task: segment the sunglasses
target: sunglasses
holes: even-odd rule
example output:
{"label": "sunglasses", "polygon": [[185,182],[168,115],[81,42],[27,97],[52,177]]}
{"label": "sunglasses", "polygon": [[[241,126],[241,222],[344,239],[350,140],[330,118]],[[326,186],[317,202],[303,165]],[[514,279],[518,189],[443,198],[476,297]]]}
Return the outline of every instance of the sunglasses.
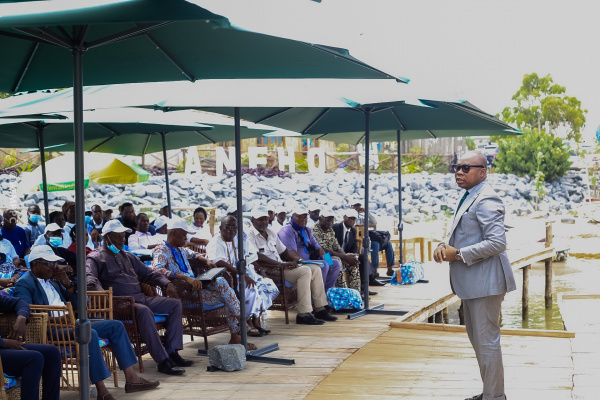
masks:
{"label": "sunglasses", "polygon": [[486,166],[482,165],[456,164],[451,165],[452,171],[454,173],[458,172],[462,170],[465,173],[469,173],[470,169],[473,168],[486,168]]}
{"label": "sunglasses", "polygon": [[39,262],[43,264],[45,264],[51,267],[56,267],[58,265],[57,261],[44,261],[36,260]]}

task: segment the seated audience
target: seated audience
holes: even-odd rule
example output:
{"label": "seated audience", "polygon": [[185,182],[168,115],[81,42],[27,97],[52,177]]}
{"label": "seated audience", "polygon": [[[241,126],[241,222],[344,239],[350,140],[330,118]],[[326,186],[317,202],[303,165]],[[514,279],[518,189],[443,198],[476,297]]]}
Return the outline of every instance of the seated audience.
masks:
{"label": "seated audience", "polygon": [[326,210],[322,210],[319,217],[318,223],[313,226],[312,232],[319,244],[323,249],[331,254],[333,258],[339,259],[342,263],[343,269],[348,272],[348,281],[347,283],[342,270],[340,273],[336,283],[336,287],[356,289],[360,292],[362,287],[360,277],[359,260],[357,254],[347,254],[339,244],[336,238],[335,233],[332,228],[335,218],[333,212]]}
{"label": "seated audience", "polygon": [[[168,204],[166,203],[164,203],[160,206],[159,211],[159,217],[162,216],[166,217],[167,219],[170,217],[169,213],[170,209]],[[156,219],[150,224],[154,226],[155,224]]]}
{"label": "seated audience", "polygon": [[321,206],[315,203],[311,203],[308,208],[309,216],[310,220],[308,221],[309,225],[312,229],[313,226],[318,223],[319,218],[321,209]]}
{"label": "seated audience", "polygon": [[[0,258],[4,259],[4,262],[11,262],[14,266],[23,268],[27,268],[26,264],[23,258],[19,257],[12,243],[12,242],[0,235]],[[3,253],[4,257],[1,256]]]}
{"label": "seated audience", "polygon": [[33,244],[40,235],[43,235],[46,225],[42,221],[41,211],[39,206],[34,204],[34,205],[29,206],[27,212],[28,216],[28,220],[26,224],[20,225],[26,231],[28,239],[29,245]]}
{"label": "seated audience", "polygon": [[20,278],[22,274],[20,269],[16,267],[11,258],[2,252],[0,255],[0,290],[14,287],[16,281]]}
{"label": "seated audience", "polygon": [[[69,234],[72,242],[67,249],[67,250],[72,252],[75,253],[77,252],[76,239],[76,233],[77,231],[76,226],[73,226],[70,231]],[[85,241],[87,242],[89,239],[89,234],[86,229],[85,234]],[[86,255],[90,253],[93,250],[88,247],[85,247]]]}
{"label": "seated audience", "polygon": [[[382,248],[380,248],[380,243],[375,241],[371,241],[371,272],[370,285],[375,286],[383,286],[385,284],[377,280],[379,264],[379,252],[384,250],[387,263],[387,271],[388,275],[392,275],[395,262],[394,250],[391,242],[389,242]],[[360,202],[356,202],[350,206],[358,213],[356,223],[363,226],[365,221],[364,212],[365,211]],[[369,227],[376,227],[377,222],[374,216],[369,212],[368,219]]]}
{"label": "seated audience", "polygon": [[167,217],[163,216],[159,216],[155,221],[155,225],[156,233],[154,237],[155,242],[160,244],[167,240],[167,236],[168,228],[167,224],[169,219]]}
{"label": "seated audience", "polygon": [[76,274],[77,268],[77,263],[76,256],[74,252],[62,247],[63,239],[63,229],[55,223],[52,223],[48,225],[47,224],[44,235],[39,237],[34,246],[47,245],[52,249],[55,254],[65,261],[58,261],[59,264],[64,265],[69,265],[72,270],[71,272]]}
{"label": "seated audience", "polygon": [[[112,286],[114,296],[132,296],[135,301],[135,310],[137,323],[142,340],[147,344],[151,356],[157,364],[159,372],[174,375],[180,375],[186,372],[182,367],[192,365],[193,361],[184,360],[177,352],[183,348],[182,327],[182,304],[177,298],[176,289],[167,278],[146,266],[133,253],[121,251],[125,244],[125,233],[130,230],[122,225],[119,220],[109,220],[103,228],[103,246],[90,253],[87,258],[87,282],[89,290],[105,290]],[[143,294],[141,286],[142,282],[166,287],[166,297],[150,297]],[[166,328],[163,346],[155,325],[154,313],[169,315],[166,319]]]}
{"label": "seated audience", "polygon": [[136,223],[137,227],[136,232],[129,236],[128,241],[128,247],[130,251],[145,249],[152,249],[156,247],[161,241],[157,240],[156,235],[152,235],[148,230],[150,226],[150,222],[147,214],[143,213],[139,213],[136,217]]}
{"label": "seated audience", "polygon": [[[246,308],[246,314],[250,328],[248,332],[248,336],[261,336],[264,334],[258,329],[261,314],[269,308],[272,304],[273,299],[280,293],[274,282],[268,278],[264,278],[255,271],[255,262],[257,259],[256,250],[248,241],[246,236],[244,239],[244,256],[247,262],[245,279],[245,283],[239,282],[239,290],[245,290]],[[237,238],[238,229],[237,220],[234,216],[228,216],[221,220],[220,231],[210,241],[207,247],[207,258],[218,266],[227,268],[228,271],[237,274],[236,266],[238,261]]]}
{"label": "seated audience", "polygon": [[[66,221],[63,227],[65,234],[63,237],[63,242],[62,247],[66,248],[68,249],[72,242],[72,239],[70,233],[71,229],[75,226],[76,222],[76,206],[74,201],[67,201],[62,205],[62,210],[64,217]],[[93,250],[94,246],[90,237],[89,236],[85,246]],[[85,227],[87,230],[87,223]]]}
{"label": "seated audience", "polygon": [[278,206],[274,211],[275,215],[275,219],[272,221],[271,226],[272,230],[277,234],[281,228],[286,225],[287,213],[286,209],[282,206]]}
{"label": "seated audience", "polygon": [[94,248],[96,248],[100,245],[102,229],[107,220],[103,218],[103,208],[100,204],[95,204],[91,207],[92,215],[92,219],[88,223],[88,230],[90,233],[92,242],[94,243]]}
{"label": "seated audience", "polygon": [[0,296],[0,313],[7,314],[16,314],[16,320],[10,332],[0,332],[0,359],[2,363],[4,373],[8,375],[21,378],[21,399],[27,400],[34,399],[39,399],[39,391],[40,379],[42,379],[42,400],[59,400],[60,394],[61,362],[61,354],[57,347],[49,344],[29,344],[24,341],[25,335],[26,322],[30,315],[29,305],[24,301],[15,297]]}
{"label": "seated audience", "polygon": [[[234,291],[223,277],[218,277],[211,283],[203,287],[202,281],[196,280],[189,262],[190,259],[197,259],[210,268],[217,266],[199,253],[184,247],[187,241],[187,236],[191,231],[184,220],[177,218],[169,221],[167,241],[159,245],[153,252],[152,268],[156,271],[161,273],[171,280],[177,280],[184,281],[191,285],[192,290],[201,290],[203,304],[210,305],[225,304],[227,311],[227,321],[230,328],[231,336],[229,343],[234,344],[241,343],[240,328],[240,313],[239,302]],[[255,345],[248,343],[249,350],[257,349]]]}
{"label": "seated audience", "polygon": [[[283,262],[280,255],[284,254],[288,251],[274,231],[268,225],[269,217],[267,211],[259,208],[252,211],[252,226],[248,234],[248,241],[257,251],[258,258],[257,263],[260,267],[269,268],[276,266],[284,268],[284,276],[286,281],[297,286],[298,298],[296,324],[320,325],[327,321],[334,321],[338,319],[324,308],[328,303],[326,298],[320,266],[313,264],[299,264],[294,261]],[[312,314],[314,304],[314,317]]]}
{"label": "seated audience", "polygon": [[[135,210],[133,204],[129,202],[125,202],[119,207],[120,215],[117,219],[124,227],[129,228],[131,233],[126,234],[126,242],[129,237],[137,228],[137,223]],[[154,226],[150,225],[148,229],[151,235],[156,235],[156,230]]]}
{"label": "seated audience", "polygon": [[5,239],[11,242],[17,255],[22,260],[28,251],[30,246],[28,235],[25,229],[17,225],[18,220],[16,210],[8,209],[4,211],[1,232],[1,236]]}
{"label": "seated audience", "polygon": [[208,223],[208,215],[206,211],[203,207],[199,207],[194,210],[193,219],[193,223],[188,227],[193,233],[188,234],[187,241],[193,244],[199,245],[201,249],[205,250],[208,243],[212,237],[210,230],[210,227]]}
{"label": "seated audience", "polygon": [[[99,338],[108,339],[118,363],[125,375],[126,380],[125,391],[130,392],[152,389],[158,386],[159,382],[147,381],[137,375],[133,367],[137,363],[137,359],[128,336],[122,322],[115,320],[91,321],[92,331],[92,336],[89,346],[90,367],[89,372],[91,382],[96,386],[99,399],[108,400],[113,398],[105,386],[103,381],[111,375],[105,363],[99,343]],[[77,305],[77,298],[76,287],[68,278],[65,268],[57,265],[61,258],[55,255],[49,246],[42,245],[32,248],[30,255],[31,272],[27,274],[17,282],[14,295],[29,304],[42,305],[64,305],[68,300],[75,308]]]}
{"label": "seated audience", "polygon": [[339,260],[332,259],[332,265],[323,259],[325,252],[319,244],[312,233],[311,229],[307,227],[308,213],[301,206],[295,210],[289,223],[282,228],[278,234],[281,241],[288,250],[289,258],[285,261],[297,261],[308,260],[315,261],[321,264],[323,278],[326,293],[329,288],[334,287],[341,269],[341,264]]}
{"label": "seated audience", "polygon": [[113,209],[109,206],[105,206],[103,207],[102,208],[102,218],[106,221],[108,221],[112,219],[112,215]]}

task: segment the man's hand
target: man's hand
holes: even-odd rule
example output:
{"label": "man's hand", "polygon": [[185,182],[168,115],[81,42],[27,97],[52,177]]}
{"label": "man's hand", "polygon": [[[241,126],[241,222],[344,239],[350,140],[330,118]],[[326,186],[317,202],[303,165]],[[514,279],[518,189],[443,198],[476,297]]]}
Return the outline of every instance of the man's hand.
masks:
{"label": "man's hand", "polygon": [[193,291],[201,290],[202,288],[202,282],[199,280],[189,277],[188,278],[187,276],[186,281],[189,285],[191,285]]}
{"label": "man's hand", "polygon": [[15,322],[10,333],[7,337],[9,339],[17,340],[19,341],[23,341],[25,337],[26,321],[26,317],[19,315],[17,317]]}
{"label": "man's hand", "polygon": [[13,287],[15,282],[14,280],[13,282],[13,278],[10,278],[6,279],[0,278],[0,287],[5,288]]}
{"label": "man's hand", "polygon": [[357,266],[359,263],[358,257],[356,255],[352,254],[346,254],[340,258],[342,259],[342,260],[351,266]]}
{"label": "man's hand", "polygon": [[256,282],[250,277],[251,276],[245,275],[245,278],[246,288],[250,288],[256,286]]}
{"label": "man's hand", "polygon": [[172,283],[168,283],[166,287],[166,293],[167,297],[178,299],[179,299],[179,297],[177,291],[175,287]]}
{"label": "man's hand", "polygon": [[297,268],[298,266],[297,262],[293,261],[288,262],[282,263],[284,269],[289,269],[289,270]]}
{"label": "man's hand", "polygon": [[439,263],[443,261],[456,261],[456,251],[457,249],[449,245],[445,244],[440,244],[434,251],[434,260]]}
{"label": "man's hand", "polygon": [[[64,287],[70,286],[71,282],[67,275],[67,270],[71,270],[72,271],[71,267],[67,265],[68,266],[59,266],[54,270],[53,279],[54,280],[61,283]],[[64,267],[68,267],[68,269],[67,268]]]}
{"label": "man's hand", "polygon": [[26,343],[25,342],[6,338],[3,341],[3,349],[20,350],[24,350],[26,349],[21,346]]}
{"label": "man's hand", "polygon": [[217,265],[213,262],[207,259],[206,266],[207,264],[208,269],[218,268],[217,267]]}

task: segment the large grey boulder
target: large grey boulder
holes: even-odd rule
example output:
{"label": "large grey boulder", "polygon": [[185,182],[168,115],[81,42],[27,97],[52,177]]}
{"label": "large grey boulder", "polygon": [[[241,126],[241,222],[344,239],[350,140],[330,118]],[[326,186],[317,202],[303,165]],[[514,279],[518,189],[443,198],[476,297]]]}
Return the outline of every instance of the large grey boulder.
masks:
{"label": "large grey boulder", "polygon": [[212,348],[208,351],[209,363],[215,367],[229,372],[241,370],[244,368],[246,360],[245,347],[240,344],[229,344],[225,345],[219,345]]}

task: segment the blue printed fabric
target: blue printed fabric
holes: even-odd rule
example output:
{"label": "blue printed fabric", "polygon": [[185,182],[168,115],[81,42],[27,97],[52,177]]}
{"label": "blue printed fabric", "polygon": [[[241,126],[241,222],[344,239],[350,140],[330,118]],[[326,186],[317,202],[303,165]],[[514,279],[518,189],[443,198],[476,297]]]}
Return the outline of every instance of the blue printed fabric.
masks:
{"label": "blue printed fabric", "polygon": [[341,288],[333,287],[328,290],[326,294],[327,296],[329,306],[335,310],[348,309],[363,309],[363,302],[359,291],[355,289],[345,288]]}
{"label": "blue printed fabric", "polygon": [[3,374],[4,376],[4,386],[5,390],[11,389],[11,388],[19,386],[20,384],[19,380],[17,378],[9,376],[5,374]]}
{"label": "blue printed fabric", "polygon": [[[421,262],[414,261],[410,261],[402,265],[394,272],[390,282],[393,285],[404,285],[413,284],[422,279],[424,279],[424,270]],[[398,273],[400,273],[400,280],[398,280]]]}

